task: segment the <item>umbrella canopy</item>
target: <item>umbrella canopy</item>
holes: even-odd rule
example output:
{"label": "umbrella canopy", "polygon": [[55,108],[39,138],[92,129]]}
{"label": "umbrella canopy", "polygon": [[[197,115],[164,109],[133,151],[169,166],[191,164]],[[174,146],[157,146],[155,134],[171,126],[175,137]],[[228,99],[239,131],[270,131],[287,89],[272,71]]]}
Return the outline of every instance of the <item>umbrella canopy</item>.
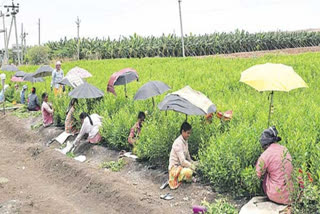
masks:
{"label": "umbrella canopy", "polygon": [[39,82],[43,82],[44,80],[43,78],[39,77],[40,78],[36,78],[32,75],[34,75],[33,73],[29,73],[27,74],[23,77],[23,81],[27,81],[33,83]]}
{"label": "umbrella canopy", "polygon": [[287,66],[282,64],[277,64],[267,63],[253,66],[246,70],[241,73],[241,77],[240,82],[243,82],[249,85],[259,91],[285,91],[287,92],[293,89],[305,87],[308,87],[302,78],[297,74],[296,74],[291,66]]}
{"label": "umbrella canopy", "polygon": [[23,82],[23,80],[24,82],[23,77],[12,76],[11,81],[14,82]]}
{"label": "umbrella canopy", "polygon": [[101,90],[90,84],[86,82],[85,82],[73,90],[69,93],[69,96],[73,98],[96,98],[103,97],[104,95],[104,94]]}
{"label": "umbrella canopy", "polygon": [[183,113],[187,115],[207,115],[205,114],[216,112],[216,107],[205,95],[198,91],[194,90],[189,86],[187,86],[183,88],[166,96],[163,101],[159,103],[158,108],[161,110],[172,110]]}
{"label": "umbrella canopy", "polygon": [[59,82],[59,84],[64,85],[65,85],[75,88],[84,83],[84,81],[78,76],[73,75],[69,75],[65,77]]}
{"label": "umbrella canopy", "polygon": [[34,74],[35,79],[36,78],[41,77],[51,76],[53,71],[53,67],[52,69],[49,65],[43,65],[41,66],[40,66]]}
{"label": "umbrella canopy", "polygon": [[158,107],[159,109],[164,111],[169,110],[173,110],[178,112],[183,113],[187,115],[204,115],[204,112],[196,106],[191,103],[187,100],[178,96],[179,95],[169,94],[171,95],[167,95],[162,102],[158,104]]}
{"label": "umbrella canopy", "polygon": [[27,74],[23,71],[18,71],[13,75],[16,77],[23,77]]}
{"label": "umbrella canopy", "polygon": [[11,71],[16,72],[14,71],[19,71],[19,69],[14,65],[2,65],[0,70],[5,71]]}
{"label": "umbrella canopy", "polygon": [[88,78],[93,76],[86,70],[82,68],[75,66],[77,67],[72,68],[67,74],[66,76],[72,75],[77,76],[78,76],[83,79]]}
{"label": "umbrella canopy", "polygon": [[160,81],[149,81],[140,88],[139,89],[135,95],[134,98],[134,100],[143,100],[162,94],[167,91],[171,89],[169,86],[164,83]]}
{"label": "umbrella canopy", "polygon": [[287,66],[282,64],[277,64],[267,63],[265,64],[255,65],[244,71],[241,74],[240,82],[243,82],[249,85],[259,91],[271,91],[271,99],[269,109],[268,124],[268,128],[270,125],[270,121],[273,105],[273,101],[274,91],[284,91],[288,92],[294,89],[299,88],[308,87],[302,78],[297,74],[296,74],[291,66]]}
{"label": "umbrella canopy", "polygon": [[117,85],[125,85],[125,94],[126,92],[126,84],[136,80],[138,81],[139,77],[137,71],[131,68],[126,68],[112,74],[109,80],[107,88],[107,92],[111,92],[112,93],[116,96],[116,91],[115,93],[114,86]]}

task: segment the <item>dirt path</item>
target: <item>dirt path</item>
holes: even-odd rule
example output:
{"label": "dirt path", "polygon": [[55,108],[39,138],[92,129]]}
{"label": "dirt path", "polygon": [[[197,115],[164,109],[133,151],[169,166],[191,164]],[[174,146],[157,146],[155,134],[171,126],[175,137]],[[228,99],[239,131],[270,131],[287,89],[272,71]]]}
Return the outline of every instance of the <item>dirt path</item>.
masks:
{"label": "dirt path", "polygon": [[[159,195],[170,192],[169,188],[160,191],[159,187],[167,175],[157,170],[150,170],[142,164],[128,160],[125,168],[119,172],[113,172],[101,169],[97,166],[103,161],[117,159],[117,152],[96,145],[87,152],[88,160],[83,164],[61,154],[53,149],[54,145],[49,148],[42,144],[62,130],[53,129],[41,129],[36,132],[30,130],[30,123],[35,119],[19,119],[10,115],[4,116],[0,115],[0,213],[131,213],[191,213],[191,206],[200,203],[205,197],[210,201],[216,196],[208,187],[198,184],[184,185],[176,191],[170,191],[175,199],[171,201],[160,200]],[[2,181],[5,177],[9,182]]]}
{"label": "dirt path", "polygon": [[310,52],[320,52],[320,46],[311,46],[313,47],[309,47],[291,48],[282,49],[272,50],[261,51],[247,52],[243,52],[228,54],[222,54],[203,56],[197,56],[196,58],[215,57],[219,56],[217,57],[236,58],[244,58],[261,57],[265,55],[272,54],[281,54],[279,55],[288,54],[298,54]]}

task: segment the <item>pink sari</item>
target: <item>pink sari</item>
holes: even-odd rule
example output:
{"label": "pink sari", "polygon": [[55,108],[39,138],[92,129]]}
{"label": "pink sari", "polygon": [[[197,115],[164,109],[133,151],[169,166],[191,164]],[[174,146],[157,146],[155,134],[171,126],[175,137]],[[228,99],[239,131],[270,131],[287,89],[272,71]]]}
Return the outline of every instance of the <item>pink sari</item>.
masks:
{"label": "pink sari", "polygon": [[42,113],[43,122],[43,126],[46,127],[52,124],[53,124],[53,114],[48,112],[44,107],[43,104],[41,109]]}
{"label": "pink sari", "polygon": [[94,137],[90,139],[88,139],[90,143],[95,144],[99,143],[100,142],[102,138],[99,132],[98,132],[95,137]]}

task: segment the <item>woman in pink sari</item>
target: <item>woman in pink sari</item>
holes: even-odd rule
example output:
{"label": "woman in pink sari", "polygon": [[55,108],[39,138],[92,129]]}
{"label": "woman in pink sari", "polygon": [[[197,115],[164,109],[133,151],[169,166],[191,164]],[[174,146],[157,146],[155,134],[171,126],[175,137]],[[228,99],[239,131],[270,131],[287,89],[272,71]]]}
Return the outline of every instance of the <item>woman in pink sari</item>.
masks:
{"label": "woman in pink sari", "polygon": [[261,178],[264,176],[263,183],[263,189],[265,193],[270,200],[280,204],[290,204],[290,193],[292,190],[292,181],[291,176],[293,168],[292,163],[291,164],[292,159],[290,154],[286,147],[285,147],[277,143],[282,139],[276,135],[279,135],[277,130],[274,125],[268,129],[264,130],[261,136],[260,141],[262,147],[265,151],[260,156],[256,165],[256,172],[258,177]]}
{"label": "woman in pink sari", "polygon": [[42,96],[43,103],[42,104],[41,109],[43,121],[43,126],[46,127],[51,126],[49,125],[53,124],[53,115],[54,109],[53,109],[51,104],[49,103],[48,102],[48,95],[47,93],[43,93]]}

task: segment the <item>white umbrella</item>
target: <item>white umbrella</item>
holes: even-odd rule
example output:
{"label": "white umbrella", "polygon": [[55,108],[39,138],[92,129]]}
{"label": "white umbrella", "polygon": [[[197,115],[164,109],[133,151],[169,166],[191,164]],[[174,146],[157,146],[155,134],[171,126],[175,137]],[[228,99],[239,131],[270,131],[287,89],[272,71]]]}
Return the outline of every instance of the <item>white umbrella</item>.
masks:
{"label": "white umbrella", "polygon": [[78,76],[83,79],[88,78],[93,76],[86,70],[82,68],[75,66],[77,67],[72,68],[67,74],[66,76],[73,75]]}
{"label": "white umbrella", "polygon": [[85,82],[78,76],[74,75],[68,75],[62,79],[59,83],[59,84],[64,85],[65,85],[75,88],[79,86]]}
{"label": "white umbrella", "polygon": [[211,113],[216,112],[216,107],[205,95],[198,91],[194,90],[189,86],[187,86],[183,88],[166,96],[163,101],[159,103],[158,108],[161,110],[172,110],[183,113],[187,115],[205,115]]}

